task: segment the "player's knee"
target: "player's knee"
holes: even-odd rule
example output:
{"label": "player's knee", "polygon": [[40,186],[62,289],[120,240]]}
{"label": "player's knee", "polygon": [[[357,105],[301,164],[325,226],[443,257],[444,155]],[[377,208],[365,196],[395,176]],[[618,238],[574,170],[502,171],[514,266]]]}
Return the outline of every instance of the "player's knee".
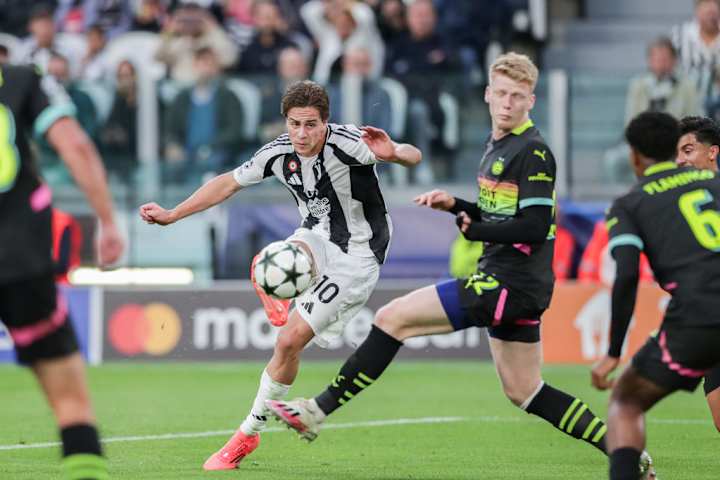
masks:
{"label": "player's knee", "polygon": [[408,319],[404,312],[401,299],[396,299],[379,309],[376,314],[374,324],[385,332],[399,340],[404,340],[403,332],[409,325]]}
{"label": "player's knee", "polygon": [[299,352],[303,349],[304,345],[295,336],[284,331],[278,337],[276,341],[275,350],[276,353],[284,357],[291,357],[299,354]]}

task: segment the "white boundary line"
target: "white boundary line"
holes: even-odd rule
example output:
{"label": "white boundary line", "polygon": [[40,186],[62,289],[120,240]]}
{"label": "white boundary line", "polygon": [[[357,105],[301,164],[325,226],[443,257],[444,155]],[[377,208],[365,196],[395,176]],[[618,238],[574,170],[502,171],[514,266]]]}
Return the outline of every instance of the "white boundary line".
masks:
{"label": "white boundary line", "polygon": [[[517,417],[482,416],[478,417],[429,417],[380,420],[331,424],[323,425],[323,430],[334,429],[348,429],[370,427],[379,427],[403,425],[412,425],[442,423],[469,422],[494,423],[537,422],[543,422],[539,419],[524,419]],[[181,439],[186,438],[200,438],[229,435],[235,432],[235,430],[215,430],[215,431],[173,433],[150,435],[108,437],[102,440],[103,443],[132,442]],[[46,442],[40,443],[5,445],[0,445],[0,451],[8,451],[55,447],[59,446],[61,442]],[[694,425],[711,425],[711,418],[706,420],[700,419],[649,419],[649,423],[661,424]],[[270,427],[263,431],[269,433],[287,431],[285,427]]]}

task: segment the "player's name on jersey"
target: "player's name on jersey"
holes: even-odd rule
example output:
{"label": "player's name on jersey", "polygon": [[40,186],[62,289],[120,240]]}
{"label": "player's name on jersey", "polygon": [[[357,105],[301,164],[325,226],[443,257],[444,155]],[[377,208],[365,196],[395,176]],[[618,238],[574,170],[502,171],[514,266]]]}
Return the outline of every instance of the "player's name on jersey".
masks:
{"label": "player's name on jersey", "polygon": [[694,182],[711,179],[715,177],[715,173],[708,170],[690,170],[655,180],[648,183],[643,186],[643,190],[650,195],[652,195],[683,186]]}

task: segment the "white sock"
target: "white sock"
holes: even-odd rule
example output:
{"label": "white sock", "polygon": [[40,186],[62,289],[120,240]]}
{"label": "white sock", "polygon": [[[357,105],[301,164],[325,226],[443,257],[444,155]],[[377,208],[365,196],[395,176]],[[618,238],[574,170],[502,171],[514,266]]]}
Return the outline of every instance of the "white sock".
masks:
{"label": "white sock", "polygon": [[310,412],[315,418],[318,422],[324,422],[327,416],[320,408],[317,403],[315,399],[316,398],[310,398],[309,403],[311,408],[311,412]]}
{"label": "white sock", "polygon": [[284,398],[290,389],[290,385],[285,385],[274,381],[267,372],[263,369],[257,394],[250,412],[239,428],[246,435],[253,435],[258,433],[265,428],[269,411],[265,405],[265,401],[271,399],[276,400]]}

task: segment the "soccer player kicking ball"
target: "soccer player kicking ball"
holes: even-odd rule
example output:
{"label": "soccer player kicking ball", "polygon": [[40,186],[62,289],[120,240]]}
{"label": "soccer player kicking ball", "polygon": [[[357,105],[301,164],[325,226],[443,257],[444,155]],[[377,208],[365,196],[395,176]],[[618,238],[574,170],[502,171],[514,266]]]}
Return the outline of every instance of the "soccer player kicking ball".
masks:
{"label": "soccer player kicking ball", "polygon": [[610,401],[608,441],[610,454],[610,479],[615,480],[633,479],[638,458],[645,444],[644,413],[665,397],[678,390],[693,391],[707,372],[720,366],[720,318],[716,315],[720,293],[720,203],[720,181],[714,171],[677,166],[673,161],[680,136],[679,123],[669,114],[654,112],[642,113],[631,121],[625,132],[631,151],[632,166],[639,180],[631,191],[614,202],[608,214],[609,246],[617,264],[617,273],[612,294],[611,344],[608,355],[592,369],[592,384],[603,390],[614,384],[607,377],[617,368],[621,349],[635,305],[638,280],[638,260],[641,251],[645,252],[660,285],[672,295],[661,327],[634,356],[632,362],[615,383]]}
{"label": "soccer player kicking ball", "polygon": [[365,304],[376,283],[390,243],[392,227],[379,186],[374,164],[381,161],[413,166],[421,161],[421,152],[410,144],[395,144],[384,131],[376,128],[329,124],[329,103],[326,90],[315,82],[303,81],[289,86],[282,99],[281,112],[286,119],[287,133],[257,151],[251,159],[233,171],[214,178],[173,209],[167,210],[154,203],[143,205],[139,213],[146,222],[167,225],[220,203],[241,189],[274,176],[290,191],[298,206],[302,220],[301,227],[287,240],[298,245],[311,258],[318,285],[308,289],[296,299],[296,308],[288,315],[288,302],[270,298],[257,287],[269,318],[276,325],[285,324],[278,336],[272,358],[261,376],[259,388],[250,412],[230,440],[204,463],[205,470],[223,470],[236,468],[239,462],[259,445],[259,433],[265,428],[268,412],[266,400],[284,398],[298,373],[300,353],[311,340],[324,347],[342,332],[343,328]]}
{"label": "soccer player kicking ball", "polygon": [[542,351],[540,336],[541,316],[550,303],[554,280],[552,269],[554,238],[554,187],[556,168],[552,153],[528,116],[536,98],[533,93],[539,71],[527,56],[511,53],[498,57],[490,69],[490,83],[485,93],[492,120],[492,131],[478,169],[479,198],[477,205],[454,197],[437,189],[415,198],[416,204],[456,214],[459,227],[468,240],[487,242],[475,274],[465,279],[453,280],[419,289],[393,301],[379,310],[368,338],[346,362],[333,382],[319,395],[312,400],[300,399],[288,402],[269,401],[274,414],[309,440],[315,438],[325,418],[379,378],[406,339],[418,336],[447,333],[472,327],[486,327],[489,335],[491,351],[504,392],[513,404],[546,420],[560,430],[605,452],[606,426],[582,401],[545,383],[541,375]]}

